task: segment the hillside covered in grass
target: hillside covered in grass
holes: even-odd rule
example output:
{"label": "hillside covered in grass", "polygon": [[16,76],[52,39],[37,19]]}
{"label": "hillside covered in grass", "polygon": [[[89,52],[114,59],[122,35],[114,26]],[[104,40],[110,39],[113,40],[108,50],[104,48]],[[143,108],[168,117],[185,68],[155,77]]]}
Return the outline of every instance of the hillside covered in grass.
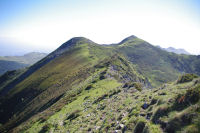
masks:
{"label": "hillside covered in grass", "polygon": [[[19,73],[15,72],[5,74],[8,79],[1,84],[0,96],[0,131],[4,132],[106,132],[174,132],[183,130],[187,132],[191,126],[195,131],[199,131],[198,127],[199,121],[195,118],[199,118],[199,90],[200,56],[180,55],[166,52],[134,36],[130,36],[119,43],[115,45],[100,45],[86,38],[80,37],[76,37],[69,40],[47,56],[27,69]],[[195,73],[186,75],[180,77],[184,73]],[[187,122],[181,123],[182,119]],[[173,126],[177,124],[176,129]]]}
{"label": "hillside covered in grass", "polygon": [[[125,86],[112,79],[105,79],[97,81],[92,85],[90,89],[86,89],[80,92],[73,101],[69,103],[50,117],[47,119],[42,117],[37,120],[34,118],[27,123],[22,123],[22,131],[29,132],[129,132],[140,133],[145,132],[157,133],[166,132],[170,133],[177,132],[185,132],[198,133],[200,130],[199,126],[200,124],[200,79],[196,78],[189,82],[181,83],[173,82],[157,88],[148,90],[147,89],[141,90],[135,86],[131,87],[129,86]],[[41,116],[46,113],[43,112],[39,115]]]}

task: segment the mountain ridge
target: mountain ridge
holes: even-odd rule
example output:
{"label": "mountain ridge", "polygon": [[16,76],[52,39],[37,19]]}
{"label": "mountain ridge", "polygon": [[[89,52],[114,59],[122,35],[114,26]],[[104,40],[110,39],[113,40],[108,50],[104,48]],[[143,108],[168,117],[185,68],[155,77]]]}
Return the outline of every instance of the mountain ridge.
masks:
{"label": "mountain ridge", "polygon": [[[67,131],[58,125],[54,125],[52,121],[59,124],[57,116],[61,116],[62,123],[61,125],[72,131],[78,129],[74,126],[81,127],[76,123],[82,115],[84,121],[88,126],[87,117],[92,119],[89,114],[94,114],[102,117],[97,120],[103,127],[96,129],[100,131],[113,131],[115,126],[119,126],[114,118],[105,119],[103,110],[109,108],[115,112],[118,112],[121,116],[108,111],[109,115],[115,115],[116,119],[129,129],[126,130],[133,130],[129,124],[138,127],[133,122],[128,123],[123,122],[122,115],[128,122],[139,117],[132,118],[130,113],[134,110],[138,112],[144,101],[137,101],[137,96],[143,100],[146,95],[150,96],[157,87],[166,88],[161,85],[169,82],[173,82],[172,87],[177,90],[176,86],[174,82],[183,72],[200,74],[200,67],[199,69],[200,60],[199,56],[183,55],[179,55],[164,51],[135,36],[130,36],[117,45],[106,46],[97,44],[86,38],[80,37],[76,37],[71,39],[41,60],[29,68],[5,87],[1,90],[0,106],[1,110],[0,115],[0,121],[3,125],[0,129],[2,131],[21,132],[27,130],[30,132],[34,130],[41,132],[47,132],[55,129],[61,131]],[[114,102],[117,98],[114,97],[119,97],[122,101],[115,102],[121,106],[114,106],[113,108],[106,106],[110,100]],[[114,127],[110,126],[103,128],[106,121],[107,124],[111,121],[115,122]],[[155,124],[152,125],[147,121],[148,129],[155,126],[158,131],[162,130]],[[133,98],[139,103],[137,107],[133,107]],[[199,83],[199,81],[193,81],[188,85],[192,85],[196,82]],[[156,123],[158,119],[154,118],[152,121]],[[160,90],[157,97],[162,96]],[[156,109],[151,113],[156,115]],[[122,126],[119,130],[125,130]],[[82,127],[81,131],[86,131]],[[180,91],[181,94],[186,91]],[[145,112],[145,108],[141,111]]]}

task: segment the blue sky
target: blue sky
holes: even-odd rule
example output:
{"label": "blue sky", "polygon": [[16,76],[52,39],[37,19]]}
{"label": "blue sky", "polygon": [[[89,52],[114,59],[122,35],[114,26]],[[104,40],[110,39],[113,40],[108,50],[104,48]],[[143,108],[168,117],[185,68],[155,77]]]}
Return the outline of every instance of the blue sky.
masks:
{"label": "blue sky", "polygon": [[0,0],[0,55],[17,55],[33,51],[50,52],[57,48],[64,42],[75,36],[84,36],[98,43],[103,44],[116,43],[131,35],[135,35],[155,45],[159,45],[163,47],[167,47],[171,46],[177,48],[183,48],[194,54],[200,54],[200,41],[199,37],[200,33],[200,0]]}

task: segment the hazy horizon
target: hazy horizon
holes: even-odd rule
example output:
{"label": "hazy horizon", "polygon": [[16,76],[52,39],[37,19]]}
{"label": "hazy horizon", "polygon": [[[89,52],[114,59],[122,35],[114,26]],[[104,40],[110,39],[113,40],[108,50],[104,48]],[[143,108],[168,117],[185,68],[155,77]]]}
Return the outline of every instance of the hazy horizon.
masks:
{"label": "hazy horizon", "polygon": [[[1,45],[2,50],[1,48],[0,51],[0,56],[22,56],[26,54],[33,53],[33,52],[44,53],[48,54],[54,51],[56,49],[48,50],[36,49],[28,48],[15,47],[11,49],[9,49],[9,53],[6,53],[8,52],[3,50],[5,49],[10,46],[8,45],[9,46],[3,45]],[[167,47],[163,47],[159,45],[157,45],[151,44],[157,47],[164,48],[175,48],[177,50],[186,50],[184,51],[188,52],[186,49],[182,48],[176,48],[171,46]],[[108,45],[120,43],[123,39],[120,42],[107,44],[101,44],[97,43],[97,44],[102,45]],[[22,44],[18,44],[19,47]],[[195,54],[190,53],[190,54],[195,55]],[[60,45],[57,47],[58,48]],[[64,41],[63,43],[65,43]],[[12,46],[12,43],[11,44]]]}
{"label": "hazy horizon", "polygon": [[112,0],[106,1],[107,0],[95,1],[87,0],[83,1],[77,0],[63,0],[53,1],[47,0],[41,1],[37,0],[33,1],[17,0],[19,1],[11,0],[6,1],[0,1],[0,55],[19,55],[33,51],[38,52],[43,52],[48,53],[54,50],[72,37],[81,36],[85,37],[99,44],[106,44],[117,43],[130,35],[134,35],[154,45],[158,45],[164,48],[171,47],[184,49],[192,54],[200,54],[200,42],[199,38],[200,32],[200,2],[197,0],[186,1],[188,0],[171,0],[167,1],[161,0],[152,0],[146,1],[142,0],[138,1],[134,0],[120,0],[116,1]]}

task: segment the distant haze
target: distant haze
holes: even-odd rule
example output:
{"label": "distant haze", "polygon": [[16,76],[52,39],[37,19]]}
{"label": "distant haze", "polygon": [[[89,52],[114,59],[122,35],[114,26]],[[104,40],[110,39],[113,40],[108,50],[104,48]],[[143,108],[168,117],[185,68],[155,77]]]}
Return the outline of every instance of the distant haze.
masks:
{"label": "distant haze", "polygon": [[103,44],[118,43],[123,39],[131,35],[135,35],[140,38],[145,40],[152,44],[166,48],[167,47],[182,48],[192,54],[200,54],[200,41],[199,37],[200,33],[200,0],[147,0],[149,1],[141,0],[102,0],[98,1],[86,0],[83,1],[79,0],[58,0],[54,1],[46,0],[41,1],[39,0],[31,0],[27,1],[23,0],[5,0],[0,2],[0,55],[21,55],[25,53],[33,51],[44,52],[50,52],[54,50],[66,41],[73,37],[79,36],[83,36],[88,38],[99,44]]}

